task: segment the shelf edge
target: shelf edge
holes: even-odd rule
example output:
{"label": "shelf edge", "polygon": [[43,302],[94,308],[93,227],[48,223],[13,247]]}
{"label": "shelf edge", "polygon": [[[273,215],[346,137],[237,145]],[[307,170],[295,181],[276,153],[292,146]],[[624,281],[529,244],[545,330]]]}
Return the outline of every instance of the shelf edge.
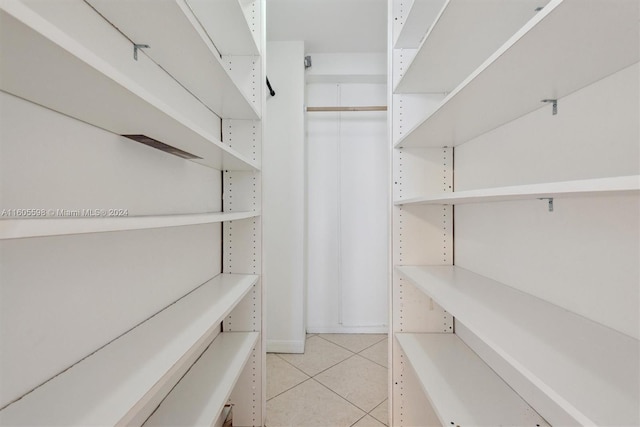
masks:
{"label": "shelf edge", "polygon": [[39,219],[6,219],[0,220],[0,240],[69,235],[152,229],[175,227],[233,221],[257,217],[262,214],[258,211],[253,212],[210,213],[194,214],[185,214],[150,216],[114,217],[109,218],[101,217],[45,218]]}
{"label": "shelf edge", "polygon": [[430,195],[406,199],[393,200],[396,206],[429,204],[438,205],[447,205],[521,200],[534,199],[542,199],[558,197],[575,197],[600,196],[640,192],[640,175],[631,175],[631,176],[565,181],[549,183],[512,186],[454,192]]}

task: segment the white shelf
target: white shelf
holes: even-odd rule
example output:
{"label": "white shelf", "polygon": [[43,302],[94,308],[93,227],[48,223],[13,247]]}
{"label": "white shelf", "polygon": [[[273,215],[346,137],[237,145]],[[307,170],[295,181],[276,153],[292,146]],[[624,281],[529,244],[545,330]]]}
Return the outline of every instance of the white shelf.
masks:
{"label": "white shelf", "polygon": [[445,193],[394,201],[394,205],[423,204],[438,204],[442,205],[472,203],[477,203],[561,197],[579,197],[633,193],[640,191],[640,175],[580,180],[493,188]]}
{"label": "white shelf", "polygon": [[259,332],[224,332],[219,334],[213,342],[175,387],[149,419],[145,422],[144,426],[211,426],[220,415],[233,389],[257,342],[259,336]]}
{"label": "white shelf", "polygon": [[195,225],[240,220],[259,216],[261,212],[238,212],[226,213],[221,212],[217,213],[185,214],[146,216],[116,217],[99,217],[43,218],[21,219],[6,219],[0,220],[0,240],[66,235],[149,229]]}
{"label": "white shelf", "polygon": [[414,370],[423,389],[443,426],[453,425],[464,426],[523,426],[527,425],[534,426],[548,425],[545,421],[455,334],[438,334],[396,333],[395,336]]}
{"label": "white shelf", "polygon": [[[533,393],[544,397],[554,405],[549,412],[562,412],[579,425],[640,425],[640,394],[638,381],[640,361],[639,344],[637,340],[542,300],[458,267],[401,266],[396,268],[404,277],[433,299],[462,323],[500,358],[524,379],[523,391],[510,383],[519,394]],[[546,409],[536,406],[537,410],[544,416]]]}
{"label": "white shelf", "polygon": [[251,31],[256,26],[246,18],[245,7],[250,14],[250,9],[257,5],[257,0],[218,0],[214,1],[206,0],[186,0],[188,4],[217,49],[223,55],[259,55],[259,48],[254,35],[257,30]]}
{"label": "white shelf", "polygon": [[220,323],[259,280],[257,275],[220,274],[157,314],[0,411],[0,425],[83,425],[140,425],[184,374],[210,342],[213,335],[220,327]]}
{"label": "white shelf", "polygon": [[432,147],[455,146],[542,107],[548,108],[551,120],[551,106],[542,103],[542,99],[560,99],[558,114],[562,114],[562,98],[596,81],[637,62],[640,56],[638,41],[638,2],[622,0],[593,1],[586,8],[582,0],[553,0],[449,94],[434,112],[408,132],[396,143],[396,147]]}
{"label": "white shelf", "polygon": [[[523,26],[528,21],[536,15],[535,8],[546,5],[549,0],[543,0],[533,3],[529,0],[448,0],[440,11],[435,21],[424,38],[413,60],[396,86],[394,93],[439,93],[450,92]],[[406,29],[407,25],[418,19],[424,21],[428,6],[433,8],[433,2],[427,3],[416,0],[407,19],[403,32],[411,30],[412,26]],[[415,8],[419,16],[413,17]]]}
{"label": "white shelf", "polygon": [[[118,55],[119,65],[115,66],[92,51],[21,2],[4,0],[0,6],[0,39],[12,41],[2,44],[2,52],[0,89],[4,91],[119,135],[142,134],[202,158],[195,161],[217,169],[248,170],[260,169],[257,163],[223,144],[213,125],[218,118],[184,90],[167,74],[140,53],[138,64],[133,59],[133,48],[124,37],[110,33],[119,43],[116,50],[100,54]],[[164,101],[119,68],[123,64],[139,73],[143,73],[144,79],[186,94],[179,108]],[[85,3],[68,2],[64,4],[80,16],[76,22],[81,22],[89,17],[103,21],[89,6],[78,11]],[[94,35],[98,41],[104,28],[99,28]],[[38,7],[47,8],[51,3],[37,3]],[[198,118],[192,117],[191,110],[198,112]],[[82,31],[89,31],[94,27],[82,27]],[[150,2],[131,2],[137,4]]]}
{"label": "white shelf", "polygon": [[228,417],[233,416],[232,411],[232,405],[228,404],[224,406],[222,411],[219,417],[210,427],[225,427],[224,423],[230,419],[231,418]]}
{"label": "white shelf", "polygon": [[419,47],[422,41],[435,20],[441,12],[443,7],[447,0],[414,0],[394,44],[394,49],[414,49]]}
{"label": "white shelf", "polygon": [[[146,54],[163,68],[220,117],[238,119],[259,119],[260,115],[247,95],[241,90],[228,73],[213,43],[198,20],[184,0],[146,1],[121,2],[110,0],[87,0],[97,11],[130,39],[138,43],[147,44],[151,47],[138,54]],[[218,19],[233,19],[223,14]],[[215,1],[211,3],[222,5],[226,2]],[[247,28],[246,19],[242,18]],[[168,26],[172,31],[167,31]]]}

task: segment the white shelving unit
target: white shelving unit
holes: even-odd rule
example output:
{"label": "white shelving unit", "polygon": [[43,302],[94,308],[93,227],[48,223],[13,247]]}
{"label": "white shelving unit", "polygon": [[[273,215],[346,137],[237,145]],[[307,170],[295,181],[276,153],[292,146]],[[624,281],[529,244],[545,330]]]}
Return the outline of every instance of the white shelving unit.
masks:
{"label": "white shelving unit", "polygon": [[396,200],[394,205],[427,204],[451,204],[478,203],[538,199],[547,199],[557,197],[573,197],[602,196],[620,194],[632,194],[640,191],[640,176],[628,176],[624,177],[617,177],[536,184],[463,191]]}
{"label": "white shelving unit", "polygon": [[[0,37],[2,62],[0,67],[3,108],[21,110],[3,121],[2,167],[21,164],[3,177],[0,223],[2,331],[3,386],[0,392],[0,425],[150,425],[168,423],[220,425],[226,416],[223,407],[233,407],[234,425],[264,426],[266,394],[261,271],[261,161],[262,113],[265,103],[265,0],[122,2],[95,0],[75,2],[44,2],[37,0],[3,0],[0,4]],[[28,146],[30,159],[24,158],[16,144]],[[47,216],[34,217],[24,213],[34,208]],[[95,143],[95,153],[85,147]],[[43,266],[36,272],[29,265]]]}
{"label": "white shelving unit", "polygon": [[[219,334],[213,342],[144,424],[146,426],[167,426],[186,425],[197,426],[204,425],[209,426],[219,418],[232,390],[247,362],[260,334],[253,332],[228,332]],[[197,397],[202,395],[203,399],[193,399],[193,390],[198,390]]]}
{"label": "white shelving unit", "polygon": [[187,214],[127,217],[102,217],[92,218],[80,217],[81,212],[77,212],[78,217],[68,218],[9,219],[0,221],[0,240],[11,239],[92,233],[150,229],[226,222],[258,217],[261,212],[248,212]]}
{"label": "white shelving unit", "polygon": [[258,276],[221,274],[175,303],[89,356],[27,395],[0,411],[0,422],[4,425],[106,425],[141,424],[185,373],[217,334],[220,323],[234,308],[258,281]]}
{"label": "white shelving unit", "polygon": [[[499,126],[544,106],[543,99],[560,99],[582,88],[638,61],[640,54],[630,42],[637,34],[637,18],[629,13],[623,2],[613,5],[607,2],[593,2],[587,9],[581,1],[565,0],[553,0],[539,12],[459,84],[428,117],[410,130],[396,142],[395,147],[433,147],[456,146]],[[462,19],[460,14],[449,19]],[[566,29],[569,24],[572,30],[569,34]]]}
{"label": "white shelving unit", "polygon": [[[196,161],[217,169],[259,169],[259,164],[223,144],[213,125],[219,118],[194,96],[186,92],[174,78],[165,72],[139,50],[138,61],[133,60],[133,44],[86,4],[70,2],[54,5],[43,2],[34,2],[35,10],[16,0],[3,1],[0,17],[2,24],[1,39],[14,41],[2,44],[2,90],[67,115],[120,135],[144,135],[199,157]],[[223,111],[231,117],[238,113],[238,118],[257,118],[254,110],[220,65],[206,89],[217,95],[217,104],[240,104],[252,114],[237,112],[229,107]],[[220,63],[212,51],[206,56],[200,52],[203,61]],[[186,43],[177,51],[189,53],[192,46]],[[168,36],[175,34],[162,26],[159,30]],[[177,34],[198,33],[192,27]],[[155,51],[163,51],[159,40]],[[78,25],[84,20],[95,25]],[[169,2],[157,2],[157,6],[172,4]],[[150,14],[140,21],[149,22]],[[163,88],[164,92],[153,90],[157,87]],[[37,11],[52,19],[48,21]],[[202,49],[207,48],[202,38]],[[145,1],[136,5],[149,5]],[[65,25],[64,30],[57,25]]]}
{"label": "white shelving unit", "polygon": [[[548,0],[538,2],[534,5],[528,0],[496,0],[479,2],[471,0],[449,0],[444,3],[430,29],[423,38],[413,59],[406,68],[394,90],[395,93],[441,93],[450,92],[510,37],[537,13],[535,9],[548,3]],[[433,13],[433,8],[439,6],[439,2],[430,2],[415,0],[395,48],[413,47],[416,39],[412,34],[419,33],[418,28],[423,27]],[[492,28],[487,28],[486,22],[493,22]]]}
{"label": "white shelving unit", "polygon": [[[554,0],[537,3],[510,1],[477,2],[458,0],[439,2],[389,0],[389,114],[393,155],[391,333],[390,425],[636,425],[640,423],[640,330],[635,326],[640,315],[638,295],[640,165],[638,144],[640,35],[638,2],[625,0],[599,1]],[[535,199],[543,199],[545,206],[535,210]]]}
{"label": "white shelving unit", "polygon": [[405,334],[396,334],[395,338],[403,349],[442,425],[525,425],[536,426],[547,425],[541,417],[467,346],[454,334]]}
{"label": "white shelving unit", "polygon": [[259,55],[261,48],[255,28],[258,23],[254,19],[255,2],[240,0],[225,0],[212,2],[205,0],[187,0],[188,5],[212,39],[216,41],[215,47],[221,55]]}
{"label": "white shelving unit", "polygon": [[[523,377],[526,386],[513,386],[518,393],[529,398],[535,395],[531,389],[547,396],[550,403],[559,406],[552,411],[565,413],[570,423],[585,425],[625,425],[631,420],[638,420],[638,362],[640,354],[637,340],[628,336],[537,298],[458,267],[445,267],[403,266],[397,268],[401,274],[443,307]],[[594,354],[593,342],[607,349]],[[553,349],[553,352],[542,352],[537,349]],[[604,401],[602,396],[611,396]]]}
{"label": "white shelving unit", "polygon": [[[156,2],[115,2],[107,0],[90,0],[88,3],[117,28],[130,40],[151,46],[143,51],[150,58],[178,81],[198,99],[220,117],[255,120],[260,118],[259,108],[250,101],[248,93],[234,81],[221,57],[221,53],[240,55],[246,55],[248,41],[233,46],[227,41],[232,36],[250,37],[254,48],[249,50],[248,55],[258,55],[258,51],[238,1],[209,2],[210,7],[205,7],[198,2],[188,4],[185,0],[179,0]],[[239,30],[232,31],[232,27],[226,28],[229,32],[223,32],[213,26],[223,20],[238,25]],[[220,48],[217,36],[223,35]],[[216,31],[212,34],[208,32],[209,28]],[[214,20],[213,16],[218,16],[218,21]],[[236,46],[240,50],[230,50]],[[228,7],[234,3],[237,7]],[[167,26],[173,30],[167,32]],[[221,47],[228,49],[223,51]]]}
{"label": "white shelving unit", "polygon": [[394,33],[394,47],[397,49],[415,49],[420,45],[427,32],[430,28],[430,25],[440,13],[447,0],[414,0],[410,6],[403,4],[398,5],[401,9],[396,24],[400,29]]}

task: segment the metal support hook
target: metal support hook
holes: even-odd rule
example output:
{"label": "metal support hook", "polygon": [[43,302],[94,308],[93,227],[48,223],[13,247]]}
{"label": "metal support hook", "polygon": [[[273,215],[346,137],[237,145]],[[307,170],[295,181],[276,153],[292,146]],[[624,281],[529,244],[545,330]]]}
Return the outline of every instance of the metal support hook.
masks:
{"label": "metal support hook", "polygon": [[539,200],[547,200],[548,202],[548,210],[549,212],[553,212],[554,210],[554,199],[552,198],[539,198]]}
{"label": "metal support hook", "polygon": [[557,99],[544,99],[540,101],[546,103],[551,103],[552,105],[552,115],[557,115]]}
{"label": "metal support hook", "polygon": [[135,43],[133,44],[134,50],[134,54],[133,52],[134,60],[138,61],[138,49],[149,48],[151,47],[147,44],[135,44]]}

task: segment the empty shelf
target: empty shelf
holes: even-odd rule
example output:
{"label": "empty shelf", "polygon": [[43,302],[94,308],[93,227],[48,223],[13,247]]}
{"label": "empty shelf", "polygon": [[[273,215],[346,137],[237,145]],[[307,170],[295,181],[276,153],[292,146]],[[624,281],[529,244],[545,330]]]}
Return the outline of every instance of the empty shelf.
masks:
{"label": "empty shelf", "polygon": [[547,425],[545,421],[455,334],[435,334],[399,333],[394,335],[416,373],[420,383],[443,426],[453,425],[464,426],[498,426],[502,425],[521,426],[529,425],[534,426]]}
{"label": "empty shelf", "polygon": [[[214,44],[192,11],[184,0],[148,1],[121,2],[109,0],[87,0],[91,5],[106,19],[133,41],[150,45],[144,52],[221,118],[259,119],[259,113],[247,96],[232,79],[225,67]],[[228,15],[221,15],[219,19],[229,19]],[[171,26],[171,31],[166,30],[167,26]],[[226,2],[215,1],[214,4]],[[248,27],[244,19],[244,27]]]}
{"label": "empty shelf", "polygon": [[[456,146],[497,127],[544,106],[543,100],[559,99],[637,62],[640,58],[638,23],[638,2],[625,0],[593,1],[586,8],[583,0],[553,0],[449,94],[434,112],[408,132],[396,143],[396,147],[433,147]],[[562,114],[561,100],[558,113]],[[553,113],[549,105],[549,117]]]}
{"label": "empty shelf", "polygon": [[220,415],[235,385],[255,346],[259,336],[259,332],[224,332],[219,334],[209,347],[165,399],[149,419],[145,422],[144,426],[210,426]]}
{"label": "empty shelf", "polygon": [[[49,18],[70,26],[72,22],[77,27],[61,29],[19,1],[4,1],[0,7],[0,39],[12,41],[1,45],[0,89],[4,91],[119,135],[143,135],[201,158],[193,161],[218,169],[253,170],[260,168],[257,163],[223,144],[216,124],[220,119],[177,83],[164,71],[142,54],[135,62],[131,43],[117,32],[84,2],[64,2],[64,9],[60,8],[63,3],[37,2],[28,4],[40,7]],[[82,43],[94,45],[91,50]]]}
{"label": "empty shelf", "polygon": [[404,23],[396,38],[394,45],[394,49],[413,49],[418,48],[427,33],[440,13],[447,0],[414,0],[408,13]]}
{"label": "empty shelf", "polygon": [[253,22],[247,19],[247,13],[253,14],[250,9],[258,6],[259,0],[218,0],[214,1],[206,0],[186,0],[188,4],[217,49],[223,55],[259,55],[259,47],[256,42],[255,33],[259,27],[260,22]]}
{"label": "empty shelf", "polygon": [[[491,0],[487,1],[467,0],[448,0],[421,44],[414,58],[394,90],[395,93],[439,93],[450,92],[489,57],[527,22],[536,15],[536,7],[544,6],[550,0],[542,0],[534,4],[529,0]],[[414,3],[406,23],[410,23],[415,8],[420,12],[432,3]]]}
{"label": "empty shelf", "polygon": [[[638,425],[640,421],[640,386],[638,382],[640,361],[638,340],[520,291],[458,267],[398,266],[397,271],[433,299],[462,323],[506,364],[520,376],[522,380],[511,384],[518,393],[524,396],[535,396],[537,411],[552,424],[565,424],[569,422],[582,425]],[[549,418],[550,413],[563,415],[563,422]]]}
{"label": "empty shelf", "polygon": [[0,411],[0,425],[57,425],[61,426],[116,425],[139,425],[146,419],[205,349],[221,322],[242,299],[257,281],[259,276],[249,275],[220,274],[155,315]]}
{"label": "empty shelf", "polygon": [[421,204],[455,204],[492,202],[541,198],[593,196],[632,193],[640,192],[640,176],[615,177],[535,184],[452,192],[394,201],[395,205]]}
{"label": "empty shelf", "polygon": [[120,217],[103,217],[99,216],[93,217],[79,217],[83,213],[80,211],[75,211],[78,217],[62,218],[0,219],[0,240],[33,237],[38,237],[92,233],[149,229],[184,226],[239,220],[260,216],[260,212],[247,212],[186,214]]}

